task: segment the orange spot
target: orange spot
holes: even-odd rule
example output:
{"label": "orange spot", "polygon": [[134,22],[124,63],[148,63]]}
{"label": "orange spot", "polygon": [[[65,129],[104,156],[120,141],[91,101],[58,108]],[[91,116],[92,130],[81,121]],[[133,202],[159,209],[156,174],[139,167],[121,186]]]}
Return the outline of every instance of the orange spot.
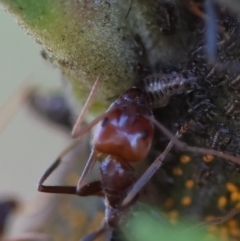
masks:
{"label": "orange spot", "polygon": [[224,208],[226,206],[227,202],[227,198],[225,196],[221,196],[218,200],[217,204],[219,208]]}
{"label": "orange spot", "polygon": [[208,232],[214,233],[218,232],[218,227],[216,226],[210,226],[207,228]]}
{"label": "orange spot", "polygon": [[191,189],[193,188],[195,183],[194,182],[193,180],[187,180],[185,183],[186,188]]}
{"label": "orange spot", "polygon": [[238,224],[236,220],[234,219],[232,219],[228,221],[228,227],[231,229],[236,229],[238,226]]}
{"label": "orange spot", "polygon": [[238,202],[235,206],[235,208],[240,208],[240,202]]}
{"label": "orange spot", "polygon": [[214,157],[215,156],[209,155],[204,155],[203,157],[203,161],[208,163],[209,162],[213,161]]}
{"label": "orange spot", "polygon": [[229,231],[231,235],[236,237],[239,236],[240,236],[240,229],[239,231],[236,227],[235,229],[230,229],[230,231]]}
{"label": "orange spot", "polygon": [[225,237],[225,239],[228,238],[228,229],[225,227],[220,227],[219,230],[219,236],[224,239]]}
{"label": "orange spot", "polygon": [[181,163],[186,164],[190,162],[191,161],[191,157],[188,155],[182,155],[180,158]]}
{"label": "orange spot", "polygon": [[231,195],[231,201],[235,202],[239,200],[239,196],[240,196],[238,192],[236,191],[234,192],[232,192]]}
{"label": "orange spot", "polygon": [[204,217],[205,222],[206,221],[209,221],[215,218],[216,217],[212,215],[208,215]]}
{"label": "orange spot", "polygon": [[172,224],[177,222],[177,220],[179,216],[179,212],[176,210],[174,210],[168,213],[168,215],[170,220],[169,220]]}
{"label": "orange spot", "polygon": [[178,167],[175,167],[173,170],[173,174],[177,176],[181,176],[183,173],[182,169]]}
{"label": "orange spot", "polygon": [[165,208],[171,208],[173,206],[174,202],[174,200],[170,198],[168,198],[164,203]]}
{"label": "orange spot", "polygon": [[184,197],[183,197],[181,201],[182,205],[187,206],[189,206],[192,202],[192,198],[188,196]]}
{"label": "orange spot", "polygon": [[238,187],[234,184],[230,182],[227,182],[226,187],[229,192],[234,192],[238,191]]}

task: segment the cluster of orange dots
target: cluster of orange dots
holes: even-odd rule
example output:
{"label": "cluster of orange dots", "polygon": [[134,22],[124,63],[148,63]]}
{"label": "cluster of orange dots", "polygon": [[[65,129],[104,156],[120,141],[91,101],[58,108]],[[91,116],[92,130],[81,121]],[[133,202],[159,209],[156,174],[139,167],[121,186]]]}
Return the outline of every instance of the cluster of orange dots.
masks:
{"label": "cluster of orange dots", "polygon": [[[240,240],[240,228],[236,219],[233,218],[229,220],[221,226],[217,225],[211,226],[208,227],[209,235],[213,237],[218,236],[220,241],[228,241],[230,237],[234,238],[230,240]],[[240,191],[236,184],[230,182],[226,182],[226,189],[229,194],[230,192],[230,201],[225,195],[218,197],[217,204],[218,208],[223,209],[228,205],[228,201],[232,203],[230,204],[234,204],[235,208],[240,208]],[[179,217],[179,213],[177,210],[171,210],[168,214],[171,223],[176,223]],[[191,196],[185,196],[181,198],[181,203],[183,206],[187,206],[191,205],[192,201]],[[187,155],[182,155],[180,158],[180,162],[184,165],[191,162],[191,157]],[[194,180],[190,179],[185,182],[185,187],[190,190],[194,188],[195,185]],[[183,173],[182,167],[178,166],[173,169],[173,175],[177,176],[181,176]],[[210,155],[204,155],[202,160],[206,163],[210,163],[214,160],[214,156]],[[165,207],[169,208],[174,205],[174,201],[171,199],[167,199],[165,203]],[[214,216],[206,216],[204,221],[208,221],[215,218]]]}
{"label": "cluster of orange dots", "polygon": [[230,199],[228,202],[228,199],[224,196],[219,197],[218,201],[217,202],[217,206],[221,209],[225,208],[229,201],[230,202],[232,202],[229,204],[234,204],[235,208],[240,208],[240,192],[239,188],[235,184],[231,182],[227,182],[226,184],[226,188],[227,190],[230,194]]}
{"label": "cluster of orange dots", "polygon": [[[236,219],[234,218],[233,218],[224,223],[220,226],[212,226],[208,227],[208,231],[213,235],[215,235],[219,236],[219,240],[223,241],[232,240],[240,240],[240,228]],[[220,196],[218,200],[217,199],[217,204],[218,208],[223,209],[229,204],[235,207],[236,208],[240,208],[240,191],[237,185],[231,182],[227,182],[226,185],[226,189],[229,194],[230,194],[230,198],[228,200],[226,196]],[[214,217],[209,216],[204,219],[207,221],[214,218]]]}
{"label": "cluster of orange dots", "polygon": [[[215,238],[217,235],[221,241],[226,241],[230,240],[229,238],[231,237],[231,240],[240,240],[240,228],[238,227],[238,223],[236,219],[231,219],[226,222],[228,223],[225,223],[219,226],[212,226],[208,227],[208,229],[209,233],[214,234]],[[223,209],[229,204],[230,204],[236,208],[240,208],[240,191],[236,184],[235,184],[231,182],[227,182],[226,184],[226,188],[227,192],[231,195],[229,200],[225,195],[220,196],[217,201],[217,206],[219,209]],[[213,161],[214,157],[210,155],[206,155],[202,158],[204,162],[208,163]],[[214,218],[213,216],[207,216],[205,220],[207,221]]]}
{"label": "cluster of orange dots", "polygon": [[[239,240],[240,240],[240,231],[237,220],[233,218],[227,221],[226,224],[224,224],[220,226],[209,226],[207,229],[210,234],[211,235],[216,238],[217,236],[219,241]],[[205,220],[207,221],[212,219],[215,217],[211,216],[207,216]],[[230,238],[231,236],[231,240]]]}
{"label": "cluster of orange dots", "polygon": [[[180,158],[180,162],[183,164],[187,164],[191,161],[191,157],[188,155],[182,155]],[[183,169],[182,171],[181,167],[178,166],[178,167],[173,168],[173,175],[177,176],[181,176],[183,173]]]}
{"label": "cluster of orange dots", "polygon": [[[174,201],[172,198],[168,198],[164,203],[164,207],[168,209],[173,209],[167,213],[167,216],[169,220],[172,224],[175,224],[178,220],[180,215],[178,210],[176,209],[174,209]],[[181,205],[186,206],[188,206],[192,204],[192,198],[189,196],[183,196],[180,201]],[[184,165],[190,163],[191,161],[191,157],[188,155],[182,155],[180,158],[180,162]],[[183,171],[181,167],[179,166],[173,168],[172,172],[174,176],[179,176],[183,175]],[[185,187],[190,190],[195,186],[195,184],[193,180],[190,179],[185,181]]]}
{"label": "cluster of orange dots", "polygon": [[[188,206],[192,204],[192,198],[189,196],[184,196],[181,200],[181,204],[184,206]],[[191,157],[188,155],[182,155],[180,158],[180,162],[184,165],[190,163],[191,161]],[[185,181],[185,185],[186,189],[192,189],[195,185],[194,181],[191,179]]]}

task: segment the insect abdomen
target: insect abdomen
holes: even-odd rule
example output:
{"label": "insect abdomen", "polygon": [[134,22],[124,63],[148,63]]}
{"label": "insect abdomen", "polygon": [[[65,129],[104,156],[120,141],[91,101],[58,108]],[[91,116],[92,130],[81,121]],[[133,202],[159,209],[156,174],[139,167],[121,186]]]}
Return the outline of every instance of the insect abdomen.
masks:
{"label": "insect abdomen", "polygon": [[170,99],[174,94],[178,94],[190,91],[197,88],[196,77],[187,77],[183,76],[183,74],[175,72],[174,72],[170,74],[160,74],[150,75],[146,77],[143,81],[144,88],[147,94],[149,102],[150,102],[152,107],[155,108],[159,108],[164,106],[167,105]]}

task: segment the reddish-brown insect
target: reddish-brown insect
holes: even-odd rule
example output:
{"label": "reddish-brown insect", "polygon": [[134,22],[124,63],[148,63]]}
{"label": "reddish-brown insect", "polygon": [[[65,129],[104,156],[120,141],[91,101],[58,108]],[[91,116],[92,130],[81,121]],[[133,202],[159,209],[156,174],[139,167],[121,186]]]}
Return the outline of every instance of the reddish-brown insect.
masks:
{"label": "reddish-brown insect", "polygon": [[[97,195],[103,195],[107,201],[106,214],[105,219],[99,230],[86,236],[83,240],[93,240],[105,231],[110,231],[118,226],[121,221],[122,215],[126,212],[128,208],[135,200],[136,195],[149,178],[149,174],[152,175],[152,172],[148,174],[147,179],[145,178],[136,189],[134,185],[136,181],[134,170],[128,162],[138,162],[145,158],[150,148],[152,141],[154,128],[151,120],[152,116],[152,111],[145,92],[137,88],[131,88],[119,97],[109,108],[104,114],[97,118],[90,124],[83,129],[79,131],[79,128],[99,81],[99,77],[87,101],[87,102],[73,130],[72,136],[76,138],[79,137],[88,131],[93,125],[98,124],[94,134],[92,152],[82,174],[76,187],[56,186],[46,186],[42,184],[52,172],[61,162],[60,158],[45,172],[39,182],[39,191],[43,192],[76,194],[80,196]],[[92,168],[100,152],[109,156],[101,163],[100,170],[100,174],[101,180],[85,184],[86,179]],[[171,148],[172,143],[159,159],[158,162],[160,162]]]}
{"label": "reddish-brown insect", "polygon": [[[134,203],[140,190],[153,175],[160,166],[164,158],[170,150],[175,142],[180,148],[217,155],[229,159],[228,155],[212,150],[208,152],[204,149],[188,146],[177,139],[179,137],[191,127],[191,123],[185,126],[178,131],[175,137],[152,117],[152,111],[145,91],[137,88],[132,88],[128,90],[123,94],[111,105],[107,111],[80,131],[80,125],[89,106],[92,98],[96,90],[100,77],[99,76],[95,84],[72,132],[73,137],[77,138],[81,136],[98,123],[97,127],[94,134],[92,151],[88,161],[78,182],[77,186],[46,186],[42,184],[47,178],[57,167],[61,162],[62,155],[48,168],[41,178],[38,185],[38,190],[42,192],[53,193],[75,194],[80,196],[99,195],[105,197],[106,203],[105,218],[100,228],[96,231],[84,237],[82,240],[89,241],[96,239],[100,235],[106,232],[112,232],[112,229],[118,227],[122,220],[123,215],[127,213],[129,206]],[[151,146],[154,130],[153,123],[157,125],[171,140],[162,154],[158,157],[137,182],[135,176],[133,167],[128,163],[133,162],[138,162],[145,158]],[[100,181],[96,181],[86,184],[86,180],[94,164],[101,153],[109,155],[100,165]]]}

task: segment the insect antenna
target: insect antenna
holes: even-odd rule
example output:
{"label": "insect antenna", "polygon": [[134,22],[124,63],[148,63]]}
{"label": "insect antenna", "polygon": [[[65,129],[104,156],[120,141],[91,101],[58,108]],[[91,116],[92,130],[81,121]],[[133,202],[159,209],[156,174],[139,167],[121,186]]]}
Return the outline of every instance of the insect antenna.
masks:
{"label": "insect antenna", "polygon": [[103,114],[99,116],[86,126],[74,133],[75,134],[71,136],[74,138],[78,138],[85,134],[86,133],[95,125],[100,121],[106,117],[112,112],[115,110],[111,110],[107,112],[106,112]]}
{"label": "insect antenna", "polygon": [[[95,95],[97,90],[99,86],[100,80],[102,79],[103,75],[104,74],[100,74],[97,78],[93,86],[89,95],[81,112],[73,128],[72,133],[72,137],[75,138],[79,137],[80,135],[78,134],[82,123],[91,104],[94,96]],[[85,132],[81,134],[82,136]]]}

